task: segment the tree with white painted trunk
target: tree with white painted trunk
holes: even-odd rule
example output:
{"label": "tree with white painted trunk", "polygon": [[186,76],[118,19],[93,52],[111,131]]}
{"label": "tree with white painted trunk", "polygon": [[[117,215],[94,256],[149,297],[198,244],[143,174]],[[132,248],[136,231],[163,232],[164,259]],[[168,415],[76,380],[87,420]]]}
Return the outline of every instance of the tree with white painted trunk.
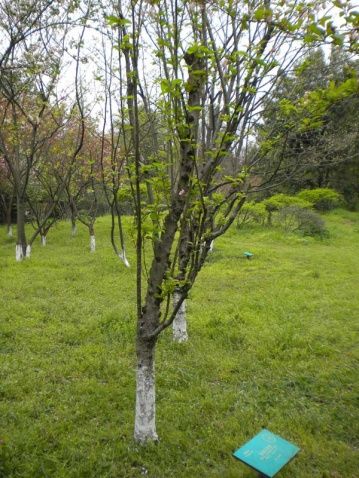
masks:
{"label": "tree with white painted trunk", "polygon": [[[121,55],[120,51],[114,48],[118,38],[119,31],[111,28],[106,21],[102,26],[101,46],[98,50],[98,79],[104,99],[101,114],[101,130],[99,136],[99,140],[101,144],[100,162],[101,181],[104,194],[111,216],[110,240],[114,253],[126,267],[131,267],[127,257],[123,221],[124,214],[134,212],[128,208],[132,197],[125,192],[126,173],[125,169],[130,151],[129,144],[131,134],[125,120],[126,116],[125,109],[126,96],[125,85],[122,78]],[[113,5],[102,4],[103,11],[107,13]],[[121,116],[116,116],[119,111]]]}
{"label": "tree with white painted trunk", "polygon": [[[293,48],[308,31],[315,35],[316,17],[309,13],[305,1],[273,2],[269,0],[250,2],[215,2],[170,0],[118,2],[108,20],[117,35],[120,77],[126,80],[126,96],[127,108],[122,110],[130,135],[130,147],[126,152],[126,165],[133,195],[136,225],[137,287],[137,306],[135,439],[140,442],[157,439],[155,416],[155,350],[159,335],[172,324],[183,305],[205,261],[213,241],[228,230],[244,203],[251,184],[248,178],[253,163],[249,164],[244,153],[250,143],[253,126],[257,120],[263,102],[282,70],[290,68],[295,60]],[[148,113],[155,108],[159,119],[158,128],[167,130],[167,141],[158,144],[158,156],[146,157],[140,132],[140,111]],[[225,166],[237,152],[245,158],[236,175],[228,175]],[[152,57],[155,73],[145,77],[140,74],[153,51]],[[163,177],[163,171],[168,169],[169,160],[173,165],[173,182]],[[154,254],[148,258],[144,245],[149,241]],[[179,335],[184,341],[187,333],[181,325]],[[150,198],[146,185],[149,181],[152,185]],[[175,294],[175,306],[171,308],[172,295]],[[142,282],[144,273],[148,281]],[[152,91],[152,98],[145,94]],[[152,88],[147,84],[153,80]]]}
{"label": "tree with white painted trunk", "polygon": [[44,161],[46,154],[43,154],[36,167],[32,172],[31,179],[27,192],[28,219],[34,230],[27,244],[29,251],[37,237],[40,236],[41,245],[45,248],[47,241],[47,235],[51,228],[59,217],[58,204],[60,197],[60,190],[59,186],[56,182],[55,176],[51,161]]}
{"label": "tree with white painted trunk", "polygon": [[[156,439],[155,404],[155,350],[159,335],[173,323],[179,311],[183,319],[183,305],[203,265],[214,240],[228,230],[244,203],[251,184],[249,176],[256,159],[249,165],[245,152],[250,144],[253,125],[257,122],[265,96],[269,95],[282,70],[291,68],[300,49],[303,35],[306,41],[321,40],[327,32],[315,28],[322,2],[313,3],[311,12],[304,1],[275,2],[268,0],[252,2],[214,2],[171,0],[139,1],[123,1],[117,2],[108,20],[115,33],[119,63],[119,77],[126,81],[126,107],[121,110],[129,139],[125,160],[134,203],[137,237],[136,241],[137,271],[137,338],[136,343],[137,363],[135,439],[140,442]],[[158,119],[157,129],[168,132],[163,141],[158,142],[156,154],[147,156],[141,136],[140,116],[143,111],[150,117],[154,109]],[[225,165],[232,161],[234,153],[244,159],[235,175],[228,174]],[[142,75],[150,58],[154,67],[150,75]],[[178,329],[180,340],[185,340],[187,333],[182,325]],[[154,254],[148,258],[145,245],[149,241]],[[172,167],[172,178],[164,177],[170,163]],[[151,198],[146,185],[151,182]],[[173,294],[176,306],[171,307]]]}
{"label": "tree with white painted trunk", "polygon": [[68,199],[71,206],[71,215],[86,227],[89,233],[89,247],[91,253],[96,251],[95,223],[98,215],[98,194],[101,188],[100,155],[101,157],[101,140],[94,124],[88,121],[85,128],[82,151],[77,157],[76,164],[72,171],[65,186]]}

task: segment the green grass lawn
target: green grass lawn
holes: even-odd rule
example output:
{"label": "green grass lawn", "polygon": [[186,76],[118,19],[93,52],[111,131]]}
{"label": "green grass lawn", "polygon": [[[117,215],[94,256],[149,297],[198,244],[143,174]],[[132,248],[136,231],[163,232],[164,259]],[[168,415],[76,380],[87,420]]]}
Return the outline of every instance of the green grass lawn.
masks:
{"label": "green grass lawn", "polygon": [[[358,360],[359,274],[359,214],[337,211],[326,216],[330,237],[322,241],[264,228],[238,230],[234,227],[215,244],[215,251],[201,273],[188,304],[190,341],[186,344],[172,344],[170,329],[160,339],[156,355],[158,444],[140,447],[133,442],[134,396],[135,275],[133,246],[128,254],[132,267],[129,271],[117,260],[110,246],[108,218],[99,218],[97,225],[97,252],[90,255],[86,229],[80,229],[77,237],[71,239],[69,223],[59,223],[49,235],[47,248],[34,244],[32,259],[16,264],[14,241],[6,239],[4,227],[0,229],[0,476],[30,478],[131,478],[146,476],[152,478],[255,477],[255,473],[231,457],[232,452],[264,426],[298,445],[302,451],[278,476],[285,478],[353,478],[359,476],[358,439]],[[241,257],[247,249],[255,254],[251,261]]]}

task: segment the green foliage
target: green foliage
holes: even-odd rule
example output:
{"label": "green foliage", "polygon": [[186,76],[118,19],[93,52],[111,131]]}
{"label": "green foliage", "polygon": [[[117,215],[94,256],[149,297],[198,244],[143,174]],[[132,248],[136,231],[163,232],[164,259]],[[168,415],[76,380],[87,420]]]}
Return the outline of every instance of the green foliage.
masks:
{"label": "green foliage", "polygon": [[158,296],[164,299],[169,296],[171,296],[178,287],[183,287],[186,283],[186,281],[184,281],[178,280],[172,277],[166,277],[162,284],[161,289],[161,294]]}
{"label": "green foliage", "polygon": [[201,43],[193,43],[187,50],[187,54],[196,56],[198,58],[207,58],[213,55],[213,51],[206,46]]}
{"label": "green foliage", "polygon": [[[283,177],[284,191],[296,193],[302,189],[312,189],[318,187],[331,187],[342,193],[347,201],[354,205],[358,200],[358,170],[356,158],[358,147],[358,122],[359,100],[358,63],[354,60],[341,48],[333,47],[328,61],[321,49],[311,51],[294,69],[294,74],[284,75],[279,82],[272,98],[268,101],[264,114],[264,125],[259,127],[258,133],[259,153],[267,160],[264,164],[269,165],[272,172],[278,167],[287,174]],[[264,170],[257,173],[269,174],[263,165]],[[351,174],[345,174],[348,169]]]}
{"label": "green foliage", "polygon": [[309,202],[315,209],[322,211],[328,211],[337,207],[341,204],[342,199],[340,194],[334,190],[329,188],[316,188],[318,189],[306,190],[302,190],[297,196],[298,199]]}
{"label": "green foliage", "polygon": [[300,99],[297,106],[293,111],[299,113],[301,118],[302,116],[300,130],[304,131],[310,129],[317,128],[323,125],[325,121],[325,115],[333,105],[359,93],[359,83],[357,78],[354,76],[337,85],[335,81],[331,81],[327,87],[322,89],[318,89],[310,92]]}
{"label": "green foliage", "polygon": [[245,224],[255,223],[263,225],[268,214],[268,224],[273,225],[273,213],[276,213],[275,218],[275,224],[277,224],[288,232],[299,232],[305,236],[318,236],[322,237],[326,236],[327,232],[324,220],[318,214],[311,210],[314,203],[307,198],[298,196],[292,196],[281,193],[272,196],[259,203],[249,203],[244,205],[238,219],[238,225],[241,226]]}
{"label": "green foliage", "polygon": [[105,17],[108,24],[112,27],[125,27],[131,24],[131,21],[125,18],[121,18],[116,16],[110,15]]}
{"label": "green foliage", "polygon": [[270,20],[272,16],[272,10],[269,8],[264,6],[260,6],[262,7],[257,8],[254,13],[254,17],[257,21]]}
{"label": "green foliage", "polygon": [[305,236],[311,236],[326,237],[328,233],[325,222],[319,214],[309,209],[305,209],[295,205],[282,208],[279,217],[282,226],[288,231],[296,232],[297,231],[301,233]]}
{"label": "green foliage", "polygon": [[281,193],[273,195],[269,198],[264,200],[263,203],[268,211],[278,211],[285,207],[296,206],[302,208],[309,208],[312,206],[311,202],[301,197],[292,196]]}
{"label": "green foliage", "polygon": [[179,79],[175,79],[169,80],[165,79],[161,79],[160,84],[160,86],[162,94],[166,94],[167,93],[171,95],[172,97],[179,98],[181,95],[181,87],[183,83],[183,80]]}
{"label": "green foliage", "polygon": [[247,224],[259,224],[263,225],[265,221],[267,215],[267,211],[264,202],[248,202],[243,205],[240,212],[238,217],[237,226],[240,227]]}

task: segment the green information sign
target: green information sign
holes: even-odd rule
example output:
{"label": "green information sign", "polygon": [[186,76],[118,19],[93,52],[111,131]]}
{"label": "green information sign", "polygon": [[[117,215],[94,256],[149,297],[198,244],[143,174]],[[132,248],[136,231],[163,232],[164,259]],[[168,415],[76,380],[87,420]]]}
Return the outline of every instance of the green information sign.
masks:
{"label": "green information sign", "polygon": [[300,449],[296,446],[265,429],[264,429],[243,446],[234,452],[234,456],[241,461],[260,473],[269,478],[273,477],[297,454]]}

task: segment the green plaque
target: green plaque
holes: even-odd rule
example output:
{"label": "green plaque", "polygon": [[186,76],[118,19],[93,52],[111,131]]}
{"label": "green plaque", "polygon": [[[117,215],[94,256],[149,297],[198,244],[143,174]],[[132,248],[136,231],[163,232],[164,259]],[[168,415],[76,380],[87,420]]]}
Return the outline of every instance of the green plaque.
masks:
{"label": "green plaque", "polygon": [[240,448],[234,452],[233,456],[260,473],[269,478],[273,477],[297,454],[300,449],[289,442],[265,429],[264,429]]}

